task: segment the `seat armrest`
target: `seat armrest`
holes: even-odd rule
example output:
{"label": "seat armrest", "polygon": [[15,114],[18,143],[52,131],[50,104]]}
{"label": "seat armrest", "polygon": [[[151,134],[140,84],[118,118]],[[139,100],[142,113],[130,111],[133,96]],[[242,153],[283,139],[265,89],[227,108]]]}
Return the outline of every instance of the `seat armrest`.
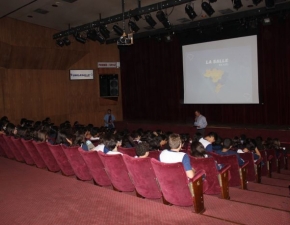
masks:
{"label": "seat armrest", "polygon": [[249,161],[245,161],[245,163],[241,166],[238,168],[242,169],[246,167],[247,165],[248,167]]}
{"label": "seat armrest", "polygon": [[261,158],[258,159],[255,163],[256,165],[260,164],[263,160],[262,156]]}
{"label": "seat armrest", "polygon": [[218,173],[221,174],[225,172],[230,169],[231,165],[225,165],[222,169],[218,170]]}
{"label": "seat armrest", "polygon": [[198,170],[200,171],[196,171],[194,177],[190,179],[189,180],[189,181],[194,182],[196,181],[204,175],[206,174],[204,170]]}

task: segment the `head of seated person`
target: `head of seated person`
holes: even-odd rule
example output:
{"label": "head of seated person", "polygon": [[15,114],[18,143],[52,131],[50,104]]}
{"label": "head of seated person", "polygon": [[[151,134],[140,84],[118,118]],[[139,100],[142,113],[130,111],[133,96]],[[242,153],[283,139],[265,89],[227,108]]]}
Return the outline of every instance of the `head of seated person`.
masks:
{"label": "head of seated person", "polygon": [[108,151],[115,151],[116,153],[117,149],[117,145],[118,141],[117,140],[116,135],[110,133],[106,133],[108,134],[104,135],[103,139],[105,147],[107,150]]}
{"label": "head of seated person", "polygon": [[148,157],[149,153],[149,147],[148,143],[144,142],[141,143],[137,145],[136,145],[135,149],[136,147],[136,156],[139,158],[144,158]]}
{"label": "head of seated person", "polygon": [[225,152],[227,151],[232,147],[233,143],[231,139],[229,138],[225,138],[222,144],[223,146],[223,147],[222,151]]}
{"label": "head of seated person", "polygon": [[204,147],[200,142],[196,141],[195,141],[193,142],[192,142],[190,151],[190,155],[194,157],[201,158],[208,157],[207,153]]}
{"label": "head of seated person", "polygon": [[179,134],[173,133],[174,134],[170,134],[169,137],[169,146],[171,149],[172,150],[179,151],[181,148],[182,142],[181,144],[181,139]]}
{"label": "head of seated person", "polygon": [[214,132],[210,132],[206,135],[205,140],[206,140],[212,144],[213,143],[218,139],[218,135]]}

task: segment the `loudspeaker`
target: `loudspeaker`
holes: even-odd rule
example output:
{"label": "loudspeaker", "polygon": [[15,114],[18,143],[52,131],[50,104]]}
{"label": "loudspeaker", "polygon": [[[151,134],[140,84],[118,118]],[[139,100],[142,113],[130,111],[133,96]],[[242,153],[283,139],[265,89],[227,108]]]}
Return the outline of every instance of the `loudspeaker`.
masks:
{"label": "loudspeaker", "polygon": [[118,75],[116,74],[105,74],[99,76],[100,94],[101,97],[118,97],[119,95],[119,88]]}

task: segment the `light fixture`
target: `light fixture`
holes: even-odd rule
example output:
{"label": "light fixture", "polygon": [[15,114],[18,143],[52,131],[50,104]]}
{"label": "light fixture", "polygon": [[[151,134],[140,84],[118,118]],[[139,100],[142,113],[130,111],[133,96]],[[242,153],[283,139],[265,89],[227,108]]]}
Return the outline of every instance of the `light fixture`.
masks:
{"label": "light fixture", "polygon": [[258,4],[262,2],[262,0],[253,0],[253,2],[252,0],[253,4],[257,6]]}
{"label": "light fixture", "polygon": [[158,10],[160,11],[157,11],[156,16],[158,20],[162,23],[165,28],[165,29],[169,29],[171,28],[171,24],[167,18],[165,14],[162,10]]}
{"label": "light fixture", "polygon": [[232,0],[233,6],[233,8],[237,10],[243,6],[241,0]]}
{"label": "light fixture", "polygon": [[145,19],[148,24],[153,28],[154,28],[154,27],[157,23],[156,22],[152,17],[150,14],[146,14],[148,15],[145,15]]}
{"label": "light fixture", "polygon": [[263,25],[271,25],[271,19],[268,15],[266,18],[265,16],[262,20]]}
{"label": "light fixture", "polygon": [[215,12],[211,5],[209,4],[211,3],[206,2],[202,2],[201,6],[204,11],[205,13],[206,11],[206,13],[209,17]]}
{"label": "light fixture", "polygon": [[83,36],[79,33],[77,31],[74,35],[74,36],[76,40],[77,41],[84,44],[86,43],[86,39],[82,37]]}
{"label": "light fixture", "polygon": [[105,43],[106,40],[105,39],[100,32],[101,31],[98,31],[94,29],[90,30],[87,33],[87,38],[89,38],[91,40],[100,42],[101,44]]}
{"label": "light fixture", "polygon": [[122,27],[121,29],[118,25],[115,25],[114,24],[113,29],[118,36],[121,36],[123,33]]}
{"label": "light fixture", "polygon": [[63,47],[64,45],[64,41],[61,39],[57,39],[56,42],[58,46]]}
{"label": "light fixture", "polygon": [[197,15],[192,6],[188,4],[186,4],[185,9],[185,11],[188,16],[191,20],[195,19]]}
{"label": "light fixture", "polygon": [[101,25],[99,28],[99,30],[102,35],[105,39],[108,39],[110,36],[110,32],[105,25]]}
{"label": "light fixture", "polygon": [[140,28],[137,26],[135,22],[129,20],[128,25],[132,31],[136,33],[137,32],[138,32]]}
{"label": "light fixture", "polygon": [[267,9],[270,9],[275,7],[275,0],[265,0],[265,4]]}

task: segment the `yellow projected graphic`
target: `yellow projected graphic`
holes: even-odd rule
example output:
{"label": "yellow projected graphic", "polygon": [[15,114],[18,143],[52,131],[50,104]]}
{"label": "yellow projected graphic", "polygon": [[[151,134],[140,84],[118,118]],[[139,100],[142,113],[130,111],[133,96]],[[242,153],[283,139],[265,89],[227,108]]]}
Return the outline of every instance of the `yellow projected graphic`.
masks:
{"label": "yellow projected graphic", "polygon": [[224,73],[224,71],[216,69],[209,69],[207,70],[206,71],[204,75],[206,78],[210,78],[211,79],[214,84],[215,82],[215,92],[218,93],[219,93],[223,85],[220,82],[219,84],[219,79],[220,81]]}

